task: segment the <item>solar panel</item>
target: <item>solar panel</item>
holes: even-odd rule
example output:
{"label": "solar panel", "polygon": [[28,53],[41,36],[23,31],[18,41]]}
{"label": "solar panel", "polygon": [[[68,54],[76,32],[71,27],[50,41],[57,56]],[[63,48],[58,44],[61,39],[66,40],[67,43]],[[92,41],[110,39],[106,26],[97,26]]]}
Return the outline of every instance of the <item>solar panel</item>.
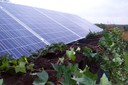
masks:
{"label": "solar panel", "polygon": [[2,55],[6,53],[14,55],[12,56],[16,58],[17,58],[23,55],[30,55],[30,54],[29,50],[33,51],[32,52],[41,47],[43,47],[52,43],[62,42],[66,43],[66,44],[80,39],[85,37],[89,32],[91,30],[92,32],[96,32],[102,30],[81,18],[75,15],[48,10],[37,8],[19,5],[7,3],[0,3],[0,48],[0,55]]}
{"label": "solar panel", "polygon": [[53,20],[52,20],[48,17],[44,15],[36,10],[34,8],[25,6],[17,5],[4,4],[4,8],[8,10],[11,14],[15,15],[17,18],[28,26],[34,31],[44,38],[46,40],[51,43],[60,42],[68,43],[79,39],[80,38],[81,38],[78,34],[74,33],[73,34],[71,30],[67,30],[67,28],[58,23]]}
{"label": "solar panel", "polygon": [[[80,17],[76,15],[71,14],[73,15],[65,13],[64,14],[63,12],[62,16],[70,20],[84,29],[89,30],[87,31],[86,31],[85,35],[86,33],[89,34],[87,33],[91,31],[92,32],[97,32],[102,31],[102,29],[94,25],[91,25],[93,24]],[[70,17],[70,18],[69,19],[69,17]]]}
{"label": "solar panel", "polygon": [[[67,13],[56,12],[54,11],[41,9],[37,8],[37,12],[38,10],[39,12],[48,16],[51,17],[51,18],[59,23],[64,26],[71,30],[71,31],[75,33],[81,37],[83,37],[81,38],[85,37],[86,33],[87,35],[89,31],[87,30],[89,29],[85,29],[80,26],[72,21],[71,19],[70,21],[70,17],[67,18],[62,15],[65,15]],[[71,16],[72,16],[72,15],[71,14]]]}
{"label": "solar panel", "polygon": [[81,26],[82,28],[90,30],[88,31],[91,32],[89,31],[93,32],[97,32],[102,31],[102,29],[94,25],[91,25],[93,24],[80,17],[76,15],[65,14],[62,16],[68,17],[66,18],[71,17],[69,19],[73,21],[75,23]]}
{"label": "solar panel", "polygon": [[19,58],[19,57],[24,55],[25,56],[31,55],[29,54],[34,51],[35,51],[35,50],[45,46],[47,44],[44,44],[41,40],[36,37],[30,32],[22,26],[19,24],[5,13],[1,10],[0,11],[0,56],[4,55],[5,54],[10,54],[15,58]]}

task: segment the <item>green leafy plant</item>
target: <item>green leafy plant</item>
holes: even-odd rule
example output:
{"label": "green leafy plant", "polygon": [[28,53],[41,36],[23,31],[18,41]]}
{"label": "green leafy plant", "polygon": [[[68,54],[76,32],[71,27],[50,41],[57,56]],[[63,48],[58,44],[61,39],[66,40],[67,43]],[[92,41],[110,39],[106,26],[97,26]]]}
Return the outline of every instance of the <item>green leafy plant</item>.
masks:
{"label": "green leafy plant", "polygon": [[65,80],[60,82],[62,85],[74,85],[77,83],[72,79],[72,75],[73,77],[78,70],[79,70],[77,65],[74,64],[74,65],[70,63],[69,62],[68,66],[56,64],[52,64],[53,68],[57,71],[57,75],[58,79],[62,78]]}
{"label": "green leafy plant", "polygon": [[96,85],[96,83],[97,75],[90,72],[88,67],[86,66],[84,70],[80,70],[79,73],[76,74],[78,75],[73,78],[72,79],[76,81],[78,81],[76,82],[80,85]]}
{"label": "green leafy plant", "polygon": [[92,52],[94,51],[90,48],[86,46],[83,48],[83,53],[90,61],[99,62],[100,60],[100,54],[97,52]]}
{"label": "green leafy plant", "polygon": [[30,56],[35,57],[36,56],[37,57],[45,55],[49,53],[53,53],[58,54],[62,53],[66,48],[67,47],[64,43],[60,42],[61,43],[54,43],[50,45],[48,45],[44,48],[42,48],[31,54],[33,55]]}
{"label": "green leafy plant", "polygon": [[102,47],[104,47],[105,51],[103,55],[102,54],[102,59],[101,66],[103,70],[104,68],[104,72],[105,70],[107,74],[110,81],[114,84],[116,84],[123,85],[124,83],[128,78],[126,75],[127,75],[126,69],[124,65],[124,62],[127,60],[123,57],[127,55],[124,53],[126,50],[127,43],[123,40],[121,36],[122,34],[122,32],[121,31],[117,29],[112,29],[114,30],[107,32],[109,33],[104,34],[104,35],[100,40],[100,42],[99,42]]}
{"label": "green leafy plant", "polygon": [[37,76],[38,77],[34,80],[33,84],[36,85],[47,85],[45,84],[50,85],[55,85],[51,82],[48,82],[48,73],[45,71],[41,71],[43,72],[40,72],[36,74]]}
{"label": "green leafy plant", "polygon": [[76,81],[80,84],[78,85],[97,85],[95,83],[91,78],[84,76],[85,77],[78,78],[74,78],[72,79]]}
{"label": "green leafy plant", "polygon": [[61,64],[61,65],[56,64],[52,64],[53,68],[57,71],[57,75],[58,79],[61,79],[62,77],[63,81],[61,81],[61,84],[64,85],[77,85],[75,84],[79,83],[79,85],[96,85],[96,82],[95,82],[97,78],[97,74],[94,74],[89,71],[89,67],[85,67],[85,69],[84,70],[80,70],[77,65],[78,64],[74,64],[74,65],[70,63],[66,66]]}
{"label": "green leafy plant", "polygon": [[26,73],[26,71],[27,69],[32,71],[33,69],[34,64],[32,64],[28,63],[27,57],[23,56],[21,58],[17,59],[17,65],[15,67],[15,71],[16,73],[21,72]]}
{"label": "green leafy plant", "polygon": [[76,59],[75,54],[74,48],[69,48],[71,49],[66,51],[66,55],[70,60],[74,61]]}
{"label": "green leafy plant", "polygon": [[24,57],[22,57],[19,59],[17,59],[17,64],[14,65],[17,65],[13,68],[15,68],[15,71],[16,73],[21,72],[26,73],[26,66],[25,66],[28,62],[26,57],[22,56]]}
{"label": "green leafy plant", "polygon": [[26,71],[25,62],[19,62],[19,64],[15,67],[15,71],[16,73],[21,72],[26,73]]}
{"label": "green leafy plant", "polygon": [[101,79],[100,80],[100,85],[111,85],[111,82],[110,82],[105,74],[103,74]]}
{"label": "green leafy plant", "polygon": [[0,79],[0,85],[3,85],[3,79]]}
{"label": "green leafy plant", "polygon": [[45,85],[48,80],[48,75],[46,71],[42,71],[42,72],[37,73],[37,77],[33,83],[35,85]]}
{"label": "green leafy plant", "polygon": [[93,38],[98,35],[97,33],[93,32],[90,31],[86,37],[86,39],[90,39]]}
{"label": "green leafy plant", "polygon": [[1,73],[4,72],[16,73],[21,72],[26,73],[26,69],[34,70],[33,69],[33,64],[28,63],[27,58],[24,56],[22,56],[22,57],[18,59],[14,59],[10,56],[3,56],[2,58],[1,56],[0,63],[0,71]]}
{"label": "green leafy plant", "polygon": [[62,42],[60,43],[54,43],[50,46],[50,50],[56,52],[58,51],[61,52],[64,50],[66,49],[64,48],[68,47],[63,43]]}
{"label": "green leafy plant", "polygon": [[9,70],[7,69],[5,68],[9,66],[9,62],[7,58],[5,57],[7,56],[3,56],[0,60],[0,70],[5,70],[3,69]]}

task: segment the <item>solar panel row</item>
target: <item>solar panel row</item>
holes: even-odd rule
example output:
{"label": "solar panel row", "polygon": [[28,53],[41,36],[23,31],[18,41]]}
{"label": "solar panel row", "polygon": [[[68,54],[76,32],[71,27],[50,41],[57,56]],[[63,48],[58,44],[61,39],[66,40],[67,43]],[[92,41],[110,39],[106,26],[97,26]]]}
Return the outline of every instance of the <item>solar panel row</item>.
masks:
{"label": "solar panel row", "polygon": [[101,30],[101,29],[93,25],[81,18],[75,15],[68,14],[59,12],[37,8],[30,7],[19,5],[12,4],[6,3],[0,3],[0,46],[0,55],[2,55],[6,53],[12,54],[13,56],[13,57],[17,58],[23,55],[27,55],[26,56],[30,55],[30,54],[29,50],[34,51],[39,48],[51,43],[63,42],[67,44],[68,43],[75,41],[84,37],[89,33],[89,30],[93,31],[91,32],[96,32]]}

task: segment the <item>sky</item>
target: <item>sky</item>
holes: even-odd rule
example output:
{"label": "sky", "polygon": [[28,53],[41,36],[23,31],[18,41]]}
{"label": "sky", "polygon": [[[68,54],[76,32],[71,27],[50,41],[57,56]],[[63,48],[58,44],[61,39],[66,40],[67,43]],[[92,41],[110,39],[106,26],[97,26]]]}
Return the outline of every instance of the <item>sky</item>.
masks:
{"label": "sky", "polygon": [[47,9],[54,10],[58,11],[63,12],[74,14],[75,14],[91,22],[91,23],[95,23],[112,24],[128,24],[128,0],[10,0],[10,2],[18,4],[26,5],[31,6],[43,8]]}

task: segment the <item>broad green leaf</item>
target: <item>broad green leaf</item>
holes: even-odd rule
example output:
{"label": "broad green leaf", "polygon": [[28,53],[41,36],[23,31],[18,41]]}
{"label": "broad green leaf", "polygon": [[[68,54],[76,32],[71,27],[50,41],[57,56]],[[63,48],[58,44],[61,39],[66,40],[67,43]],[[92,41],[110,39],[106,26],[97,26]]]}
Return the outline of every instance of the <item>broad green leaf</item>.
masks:
{"label": "broad green leaf", "polygon": [[74,80],[84,85],[96,85],[94,84],[95,82],[95,81],[88,77],[84,76],[85,77],[77,78],[71,78]]}
{"label": "broad green leaf", "polygon": [[63,80],[62,85],[76,85],[76,80],[75,82],[72,78],[71,80],[71,75],[69,75],[68,73],[64,75],[64,82]]}
{"label": "broad green leaf", "polygon": [[33,70],[33,68],[34,64],[31,64],[27,66],[28,69]]}
{"label": "broad green leaf", "polygon": [[74,48],[70,48],[70,50],[67,50],[66,53],[67,57],[71,60],[74,61],[76,59],[75,54]]}
{"label": "broad green leaf", "polygon": [[33,85],[45,85],[47,83],[45,82],[40,81],[42,80],[35,79],[35,82],[34,80]]}
{"label": "broad green leaf", "polygon": [[54,85],[54,83],[52,82],[47,82],[47,85]]}
{"label": "broad green leaf", "polygon": [[15,65],[17,65],[17,60],[12,60],[11,63]]}
{"label": "broad green leaf", "polygon": [[95,58],[98,54],[99,53],[91,53],[90,56],[91,54],[91,58]]}
{"label": "broad green leaf", "polygon": [[24,57],[25,62],[28,63],[28,61],[26,57]]}
{"label": "broad green leaf", "polygon": [[115,46],[115,43],[113,41],[112,44],[110,46],[111,48]]}
{"label": "broad green leaf", "polygon": [[41,80],[46,82],[48,79],[48,73],[46,71],[42,71],[44,72],[37,73],[37,75]]}
{"label": "broad green leaf", "polygon": [[0,85],[3,85],[3,79],[0,79]]}
{"label": "broad green leaf", "polygon": [[19,60],[18,58],[18,62],[23,62],[28,63],[27,58],[24,56],[22,56]]}
{"label": "broad green leaf", "polygon": [[54,70],[58,71],[59,65],[57,64],[53,64],[52,62],[52,68],[53,66]]}
{"label": "broad green leaf", "polygon": [[108,79],[104,73],[102,77],[100,80],[100,85],[111,85],[111,83],[112,82],[108,81]]}
{"label": "broad green leaf", "polygon": [[84,73],[84,75],[87,75],[85,76],[95,81],[97,78],[97,74],[95,74],[91,72],[87,69]]}
{"label": "broad green leaf", "polygon": [[69,63],[67,66],[63,65],[52,64],[53,68],[57,71],[57,77],[60,78],[64,78],[64,81],[60,83],[63,85],[76,85],[76,81],[72,80],[71,77],[72,79],[72,74],[76,75],[75,74],[78,69],[78,66],[74,64]]}
{"label": "broad green leaf", "polygon": [[84,55],[90,57],[91,52],[92,54],[92,49],[88,47],[85,46],[83,50],[84,50]]}
{"label": "broad green leaf", "polygon": [[3,61],[1,67],[0,65],[0,70],[2,70],[7,67],[9,66],[9,62],[7,61]]}
{"label": "broad green leaf", "polygon": [[52,64],[52,65],[55,71],[56,69],[57,73],[57,77],[59,78],[63,76],[61,75],[65,73],[63,72],[65,72],[69,69],[65,69],[67,68],[63,65],[56,64]]}
{"label": "broad green leaf", "polygon": [[44,72],[37,73],[38,78],[35,79],[33,83],[35,85],[45,85],[48,80],[48,75],[46,71],[42,71]]}
{"label": "broad green leaf", "polygon": [[0,70],[2,70],[9,66],[9,61],[8,61],[6,56],[4,56],[3,58],[2,56],[1,62],[2,62],[0,66]]}
{"label": "broad green leaf", "polygon": [[26,69],[25,64],[27,63],[23,62],[19,62],[19,65],[15,67],[15,69],[16,73],[21,72],[26,73]]}

